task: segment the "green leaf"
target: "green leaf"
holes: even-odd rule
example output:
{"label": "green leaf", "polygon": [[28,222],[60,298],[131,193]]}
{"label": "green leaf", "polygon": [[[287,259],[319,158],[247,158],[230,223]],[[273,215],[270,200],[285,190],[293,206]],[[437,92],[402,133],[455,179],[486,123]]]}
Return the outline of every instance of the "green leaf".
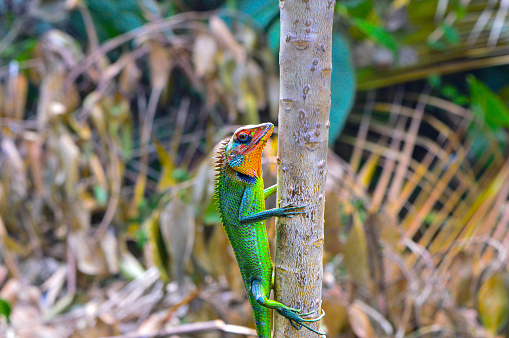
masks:
{"label": "green leaf", "polygon": [[137,28],[144,24],[146,20],[143,18],[142,8],[139,7],[137,0],[87,0],[86,2],[98,34],[101,41],[111,38],[126,32]]}
{"label": "green leaf", "polygon": [[438,88],[441,86],[442,82],[442,78],[440,74],[434,73],[435,74],[430,74],[427,78],[429,85],[434,88]]}
{"label": "green leaf", "polygon": [[496,129],[500,127],[509,127],[509,110],[507,106],[499,96],[497,95],[482,82],[478,80],[472,75],[467,75],[467,81],[471,98],[471,109],[481,121],[485,122],[491,129]]}
{"label": "green leaf", "polygon": [[349,14],[354,17],[359,18],[363,18],[367,17],[369,13],[373,10],[373,1],[371,0],[346,0],[341,2],[347,9]]}
{"label": "green leaf", "polygon": [[11,306],[10,305],[7,301],[1,298],[0,299],[0,315],[1,315],[5,316],[8,322],[10,323]]}
{"label": "green leaf", "polygon": [[97,202],[100,206],[102,206],[106,205],[108,198],[108,193],[104,188],[99,185],[94,185],[93,190],[94,197]]}
{"label": "green leaf", "polygon": [[454,86],[450,84],[447,84],[443,86],[442,91],[442,95],[450,99],[454,99],[455,97],[459,95],[459,93],[458,89]]}
{"label": "green leaf", "polygon": [[408,1],[407,11],[410,23],[415,25],[416,24],[425,23],[430,21],[434,16],[437,10],[438,0],[428,0],[426,1]]}
{"label": "green leaf", "polygon": [[483,282],[480,288],[477,296],[478,300],[478,309],[481,320],[484,326],[489,332],[495,336],[505,325],[508,321],[509,315],[509,295],[504,282],[503,278],[499,273],[495,273]]}
{"label": "green leaf", "polygon": [[441,27],[444,33],[444,36],[447,42],[448,42],[452,45],[458,45],[460,41],[460,36],[458,30],[453,26],[445,24],[442,24]]}
{"label": "green leaf", "polygon": [[220,224],[220,220],[219,216],[217,212],[215,201],[216,200],[212,199],[211,200],[207,208],[204,213],[203,218],[203,223],[206,225],[215,225]]}
{"label": "green leaf", "polygon": [[427,44],[430,49],[431,49],[439,51],[444,51],[447,49],[447,45],[443,42],[438,40],[436,41],[429,41],[428,39]]}
{"label": "green leaf", "polygon": [[270,27],[268,30],[267,35],[267,44],[271,52],[277,55],[279,51],[280,41],[280,20],[276,20]]}
{"label": "green leaf", "polygon": [[190,175],[188,171],[184,168],[176,168],[172,173],[172,177],[178,182],[182,182],[186,181],[190,179]]}
{"label": "green leaf", "polygon": [[125,159],[130,159],[132,155],[133,147],[134,149],[133,140],[133,130],[132,126],[130,122],[126,122],[123,127],[121,133],[121,147],[122,153]]}
{"label": "green leaf", "polygon": [[381,45],[391,50],[396,54],[398,50],[398,45],[396,39],[381,26],[367,21],[362,19],[356,18],[352,18],[351,23],[357,28],[365,34],[373,39]]}
{"label": "green leaf", "polygon": [[332,63],[333,69],[331,77],[331,105],[329,135],[329,143],[332,144],[340,135],[355,99],[356,85],[356,80],[354,67],[352,63],[350,48],[347,40],[339,34],[333,34],[332,57]]}
{"label": "green leaf", "polygon": [[278,2],[271,0],[260,0],[256,1],[248,0],[237,0],[237,9],[249,15],[250,18],[255,22],[258,27],[265,29],[275,20],[275,18],[279,16],[279,11]]}

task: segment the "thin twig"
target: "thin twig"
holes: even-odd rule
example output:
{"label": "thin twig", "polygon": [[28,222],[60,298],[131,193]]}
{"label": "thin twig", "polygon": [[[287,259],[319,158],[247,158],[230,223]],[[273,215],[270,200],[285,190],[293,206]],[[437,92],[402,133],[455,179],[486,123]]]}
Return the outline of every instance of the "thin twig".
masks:
{"label": "thin twig", "polygon": [[121,170],[119,161],[115,145],[109,140],[110,153],[113,154],[111,157],[110,167],[112,180],[111,194],[111,198],[103,218],[97,229],[93,235],[94,242],[98,242],[103,237],[112,221],[117,209],[118,203],[120,198],[121,184],[121,178],[119,174]]}
{"label": "thin twig", "polygon": [[144,34],[150,34],[176,27],[181,24],[191,20],[202,20],[207,18],[215,12],[204,12],[200,13],[192,12],[185,12],[170,17],[164,20],[152,22],[111,39],[107,41],[88,56],[76,67],[72,69],[65,82],[66,86],[75,81],[77,77],[83,73],[108,52],[130,41],[135,38]]}
{"label": "thin twig", "polygon": [[18,17],[14,25],[9,31],[0,41],[0,56],[6,48],[14,41],[24,25],[25,25],[25,19],[23,18],[19,19]]}
{"label": "thin twig", "polygon": [[192,334],[210,332],[218,331],[220,332],[250,336],[257,336],[256,331],[246,327],[227,324],[221,320],[215,320],[213,321],[203,322],[179,325],[169,329],[163,330],[157,333],[137,335],[124,335],[109,337],[110,338],[161,338],[168,337],[179,334]]}

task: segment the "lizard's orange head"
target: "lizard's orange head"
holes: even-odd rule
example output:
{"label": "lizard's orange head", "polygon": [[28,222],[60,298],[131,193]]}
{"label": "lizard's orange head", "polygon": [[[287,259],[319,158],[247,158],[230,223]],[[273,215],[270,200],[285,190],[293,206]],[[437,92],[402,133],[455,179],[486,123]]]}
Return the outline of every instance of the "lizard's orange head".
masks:
{"label": "lizard's orange head", "polygon": [[254,177],[261,177],[261,154],[274,128],[273,123],[264,123],[257,125],[250,125],[237,129],[230,140],[225,149],[226,160],[231,168],[240,173]]}

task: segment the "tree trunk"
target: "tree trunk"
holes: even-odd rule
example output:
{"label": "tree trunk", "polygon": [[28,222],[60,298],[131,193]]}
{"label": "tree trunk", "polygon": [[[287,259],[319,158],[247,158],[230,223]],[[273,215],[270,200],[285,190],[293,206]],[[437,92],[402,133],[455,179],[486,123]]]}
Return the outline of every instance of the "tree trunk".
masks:
{"label": "tree trunk", "polygon": [[[330,107],[332,59],[332,26],[335,0],[280,0],[279,4],[281,15],[280,61],[280,88],[278,166],[278,197],[279,205],[291,203],[298,205],[310,204],[304,209],[309,213],[291,218],[279,218],[276,225],[275,282],[275,298],[284,304],[296,308],[303,308],[303,312],[315,311],[314,317],[320,315],[323,268],[322,264],[324,235],[323,226],[325,182],[327,172],[326,161]],[[288,320],[275,314],[275,337],[316,337],[316,334],[304,328],[298,331],[293,328]],[[319,323],[310,323],[312,328],[319,330]]]}

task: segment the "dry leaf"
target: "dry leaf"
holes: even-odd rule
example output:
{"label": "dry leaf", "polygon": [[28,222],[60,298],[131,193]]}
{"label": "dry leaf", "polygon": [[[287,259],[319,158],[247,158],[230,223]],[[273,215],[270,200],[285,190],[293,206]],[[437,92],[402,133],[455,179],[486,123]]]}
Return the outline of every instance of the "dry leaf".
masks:
{"label": "dry leaf", "polygon": [[65,181],[64,186],[67,196],[73,198],[76,194],[76,186],[78,181],[79,175],[79,161],[80,149],[76,145],[70,135],[66,133],[60,134],[59,142],[60,158],[61,164],[65,174]]}
{"label": "dry leaf", "polygon": [[348,307],[348,317],[350,325],[354,333],[360,338],[371,338],[377,336],[370,322],[368,315],[361,310],[358,305],[354,303]]}
{"label": "dry leaf", "polygon": [[6,185],[10,190],[7,198],[13,203],[23,200],[27,195],[28,184],[26,174],[26,169],[22,157],[17,148],[14,142],[11,138],[4,137],[1,141],[1,149],[5,160],[3,162],[1,175],[6,179]]}
{"label": "dry leaf", "polygon": [[90,116],[93,126],[98,133],[102,139],[106,139],[108,135],[107,123],[105,114],[103,109],[101,105],[98,101],[99,96],[99,92],[93,92],[88,94],[84,100],[83,106],[85,110],[90,111]]}
{"label": "dry leaf", "polygon": [[201,34],[196,37],[194,43],[192,56],[192,60],[195,67],[195,72],[198,77],[210,76],[217,68],[216,60],[215,60],[218,48],[215,39],[209,35],[205,34]]}
{"label": "dry leaf", "polygon": [[173,66],[173,56],[170,50],[162,45],[158,42],[151,40],[150,42],[151,48],[149,62],[151,84],[153,88],[164,88],[168,80],[171,70]]}
{"label": "dry leaf", "polygon": [[247,69],[246,67],[247,74],[249,81],[250,89],[256,98],[257,108],[261,110],[265,109],[267,105],[267,101],[266,92],[267,85],[266,85],[263,71],[258,64],[254,61],[250,59],[247,63]]}
{"label": "dry leaf", "polygon": [[141,76],[141,72],[132,58],[129,53],[126,57],[128,58],[126,65],[123,69],[120,75],[119,80],[119,92],[128,97],[131,97],[136,92]]}
{"label": "dry leaf", "polygon": [[159,224],[162,236],[171,260],[171,265],[173,278],[176,278],[180,285],[184,282],[185,269],[191,254],[195,233],[195,220],[192,206],[183,202],[181,199],[175,196],[169,202],[161,213],[159,220]]}
{"label": "dry leaf", "polygon": [[341,299],[339,287],[335,286],[335,289],[324,289],[322,299],[322,307],[326,314],[323,320],[327,328],[327,332],[330,337],[340,337],[341,330],[345,329],[348,324],[348,317],[347,308],[342,305],[342,299]]}
{"label": "dry leaf", "polygon": [[150,216],[143,223],[141,227],[147,231],[149,245],[147,246],[148,254],[147,261],[152,265],[157,267],[161,275],[162,280],[169,283],[171,272],[170,270],[171,266],[167,250],[162,238],[159,224],[160,210],[154,210]]}
{"label": "dry leaf", "polygon": [[25,114],[26,98],[27,98],[28,82],[27,78],[22,74],[18,74],[14,77],[9,78],[8,86],[7,86],[4,99],[5,108],[5,112],[6,116],[15,120],[21,120]]}
{"label": "dry leaf", "polygon": [[269,74],[267,79],[266,94],[269,107],[270,116],[272,120],[277,120],[279,109],[280,100],[279,91],[280,88],[279,77],[273,74]]}
{"label": "dry leaf", "polygon": [[449,269],[451,280],[449,287],[456,305],[461,306],[471,300],[472,294],[472,285],[474,277],[474,263],[471,255],[464,251],[460,251],[454,258]]}
{"label": "dry leaf", "polygon": [[92,154],[90,157],[89,164],[90,170],[93,172],[98,184],[106,191],[108,190],[108,185],[106,175],[102,165],[99,158],[96,154]]}
{"label": "dry leaf", "polygon": [[91,275],[104,275],[108,273],[108,267],[106,263],[104,255],[99,245],[88,238],[86,231],[81,230],[68,233],[68,243],[76,260],[77,267],[80,272]]}
{"label": "dry leaf", "polygon": [[54,305],[57,298],[62,289],[67,278],[68,268],[67,266],[60,266],[41,286],[41,290],[46,293],[44,299],[44,303],[43,303],[46,308],[50,308]]}
{"label": "dry leaf", "polygon": [[354,211],[354,223],[348,235],[345,243],[343,246],[344,262],[349,274],[356,283],[368,287],[370,282],[368,266],[368,252],[366,236],[363,226],[358,217],[356,211]]}
{"label": "dry leaf", "polygon": [[42,142],[38,134],[33,132],[26,132],[24,136],[26,143],[28,154],[29,164],[33,182],[38,196],[42,196],[44,192],[43,189],[43,167],[41,155],[42,153]]}
{"label": "dry leaf", "polygon": [[192,198],[192,204],[199,218],[197,219],[201,220],[207,216],[206,213],[207,209],[211,202],[214,190],[214,180],[213,161],[212,157],[215,156],[210,152],[201,163],[197,169],[195,175],[195,183],[193,187]]}
{"label": "dry leaf", "polygon": [[213,34],[216,38],[219,41],[232,53],[237,63],[242,65],[246,60],[246,53],[242,46],[237,42],[230,30],[226,24],[223,20],[216,16],[212,16],[209,22],[210,28]]}
{"label": "dry leaf", "polygon": [[479,315],[484,326],[491,334],[496,335],[507,324],[509,317],[509,293],[503,279],[502,275],[499,273],[494,273],[482,283],[477,296]]}
{"label": "dry leaf", "polygon": [[111,232],[106,232],[103,236],[100,241],[100,246],[104,254],[107,266],[110,274],[117,274],[119,271],[118,243],[117,237]]}

